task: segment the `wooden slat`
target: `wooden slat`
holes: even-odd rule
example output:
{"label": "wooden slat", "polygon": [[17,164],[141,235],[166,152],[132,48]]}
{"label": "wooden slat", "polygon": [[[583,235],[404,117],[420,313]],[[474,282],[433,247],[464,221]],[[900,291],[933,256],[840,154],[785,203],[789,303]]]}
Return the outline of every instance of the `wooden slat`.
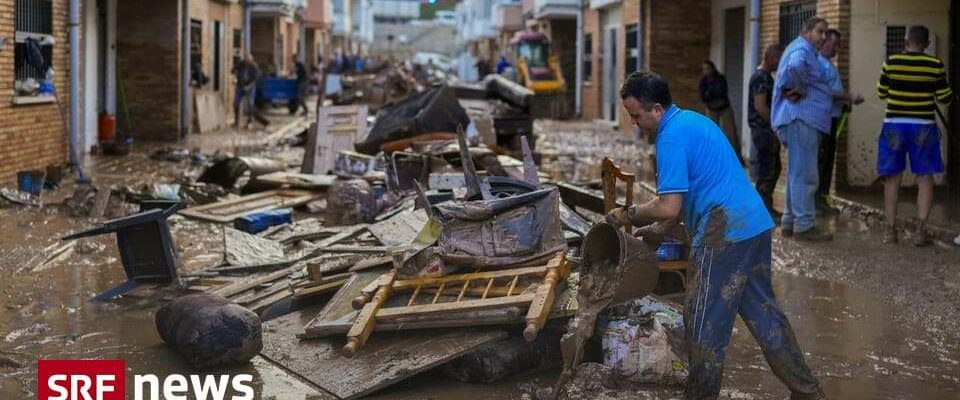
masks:
{"label": "wooden slat", "polygon": [[547,266],[537,266],[535,267],[529,267],[513,269],[489,271],[485,271],[442,277],[421,277],[396,281],[394,284],[394,290],[400,290],[414,287],[419,284],[427,286],[434,286],[442,283],[461,282],[467,280],[479,280],[505,278],[512,278],[516,276],[541,276],[547,273]]}
{"label": "wooden slat", "polygon": [[441,303],[420,305],[416,305],[408,307],[400,307],[382,308],[376,314],[377,319],[391,319],[405,316],[428,315],[454,311],[474,311],[491,309],[500,307],[519,306],[527,306],[534,298],[535,294],[523,294],[521,295],[478,300],[468,300],[452,303]]}
{"label": "wooden slat", "polygon": [[281,208],[293,207],[311,201],[320,195],[311,192],[281,189],[264,192],[224,201],[186,209],[178,212],[182,215],[203,220],[221,223],[231,222],[237,218],[253,213]]}

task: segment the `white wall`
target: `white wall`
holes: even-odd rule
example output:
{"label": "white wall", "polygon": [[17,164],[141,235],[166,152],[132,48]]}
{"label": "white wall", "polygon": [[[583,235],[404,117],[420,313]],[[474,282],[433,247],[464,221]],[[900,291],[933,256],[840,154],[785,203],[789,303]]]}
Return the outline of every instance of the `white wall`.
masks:
{"label": "white wall", "polygon": [[[886,25],[925,24],[936,37],[936,53],[949,68],[949,0],[928,0],[920,1],[898,0],[878,0],[873,2],[859,1],[852,2],[851,8],[850,57],[850,90],[862,93],[866,100],[864,104],[855,107],[849,119],[848,178],[851,185],[860,186],[870,185],[876,177],[877,140],[881,127],[886,104],[876,97],[875,88],[885,56]],[[946,158],[947,136],[943,135],[943,153]],[[912,184],[912,178],[905,176],[905,184]],[[943,175],[935,177],[939,184],[943,182]],[[956,88],[956,82],[950,82]]]}
{"label": "white wall", "polygon": [[[711,36],[710,59],[722,70],[724,63],[724,35],[725,31],[724,10],[740,7],[745,7],[744,36],[744,54],[743,67],[744,75],[742,80],[744,84],[741,90],[743,100],[740,105],[742,118],[738,119],[737,122],[742,144],[741,153],[746,160],[750,157],[752,146],[750,131],[746,121],[747,112],[748,86],[750,78],[757,66],[750,64],[750,54],[756,50],[749,48],[750,38],[749,24],[750,20],[750,5],[748,0],[712,0],[711,7]],[[734,107],[738,105],[730,105]]]}

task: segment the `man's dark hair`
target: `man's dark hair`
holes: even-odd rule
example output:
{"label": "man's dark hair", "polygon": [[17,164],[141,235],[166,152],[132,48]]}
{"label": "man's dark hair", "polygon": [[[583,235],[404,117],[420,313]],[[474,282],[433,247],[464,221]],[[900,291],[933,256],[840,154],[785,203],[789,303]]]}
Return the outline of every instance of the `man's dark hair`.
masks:
{"label": "man's dark hair", "polygon": [[929,32],[928,28],[923,25],[913,25],[908,28],[907,34],[907,38],[912,42],[917,45],[925,47],[929,45]]}
{"label": "man's dark hair", "polygon": [[823,18],[815,16],[808,19],[803,23],[802,28],[802,32],[808,32],[812,30],[817,26],[823,24],[828,25],[827,21]]}
{"label": "man's dark hair", "polygon": [[771,57],[775,54],[781,53],[783,52],[783,48],[784,47],[779,44],[772,44],[768,46],[767,46],[764,52],[763,59],[765,60]]}
{"label": "man's dark hair", "polygon": [[827,29],[826,35],[828,38],[833,37],[838,40],[842,38],[842,34],[836,29]]}
{"label": "man's dark hair", "polygon": [[672,103],[672,98],[668,84],[662,77],[657,74],[650,71],[635,71],[628,76],[622,85],[620,91],[621,100],[630,97],[635,98],[644,108],[649,109],[654,105],[659,103],[663,108],[668,108]]}

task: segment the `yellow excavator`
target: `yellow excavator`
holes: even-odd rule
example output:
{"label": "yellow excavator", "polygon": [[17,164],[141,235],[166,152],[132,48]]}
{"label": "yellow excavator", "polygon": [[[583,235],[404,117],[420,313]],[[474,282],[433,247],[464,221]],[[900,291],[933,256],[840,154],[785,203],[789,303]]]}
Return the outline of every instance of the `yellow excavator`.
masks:
{"label": "yellow excavator", "polygon": [[534,92],[535,97],[534,102],[531,106],[531,113],[534,117],[553,118],[559,118],[566,115],[564,109],[566,85],[556,56],[551,50],[550,42],[544,33],[533,31],[521,31],[516,33],[511,41],[511,45],[515,51],[516,63],[516,78],[517,82]]}

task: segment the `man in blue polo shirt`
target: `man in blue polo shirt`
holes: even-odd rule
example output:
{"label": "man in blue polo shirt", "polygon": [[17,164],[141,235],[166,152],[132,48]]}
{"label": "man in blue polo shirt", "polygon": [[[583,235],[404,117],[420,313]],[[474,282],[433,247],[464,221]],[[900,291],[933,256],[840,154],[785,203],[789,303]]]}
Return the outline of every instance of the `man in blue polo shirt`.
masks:
{"label": "man in blue polo shirt", "polygon": [[621,89],[623,106],[642,132],[655,138],[658,198],[646,204],[612,211],[606,218],[611,224],[640,226],[642,235],[655,233],[662,225],[650,223],[670,223],[682,219],[693,241],[692,264],[688,272],[685,317],[686,336],[690,351],[686,399],[715,399],[719,396],[725,352],[737,314],[741,316],[760,345],[773,372],[791,390],[791,399],[825,399],[820,385],[807,366],[788,320],[777,304],[771,282],[771,232],[774,224],[761,199],[750,183],[736,156],[719,127],[705,116],[673,105],[668,85],[659,75],[646,71],[637,71],[628,76]]}

